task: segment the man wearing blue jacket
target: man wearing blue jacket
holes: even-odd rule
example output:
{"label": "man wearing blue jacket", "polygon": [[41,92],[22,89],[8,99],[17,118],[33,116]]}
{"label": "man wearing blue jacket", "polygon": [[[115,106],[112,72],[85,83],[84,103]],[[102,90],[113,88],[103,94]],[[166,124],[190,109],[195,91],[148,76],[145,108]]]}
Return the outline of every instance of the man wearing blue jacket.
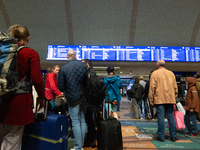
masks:
{"label": "man wearing blue jacket", "polygon": [[87,70],[84,64],[80,61],[76,59],[76,54],[74,50],[69,50],[67,54],[68,61],[65,65],[61,67],[58,76],[58,87],[60,91],[64,92],[64,94],[66,98],[68,104],[69,112],[72,122],[73,131],[75,142],[75,148],[70,150],[81,150],[84,144],[85,135],[86,127],[85,119],[86,105],[87,107],[86,102],[82,93],[82,88],[84,84],[84,81],[86,81],[86,77]]}
{"label": "man wearing blue jacket", "polygon": [[[110,103],[108,104],[109,103],[104,104],[106,105],[106,110],[108,110],[108,105],[109,107],[109,116],[111,115],[117,119],[118,121],[118,116],[116,112],[117,111],[117,107],[118,103],[121,99],[120,89],[122,89],[122,85],[120,77],[115,75],[115,71],[113,66],[109,66],[107,69],[108,74],[104,79],[104,83],[106,86],[106,90],[109,94],[109,99]],[[106,96],[105,101],[108,101],[108,97],[107,98]]]}

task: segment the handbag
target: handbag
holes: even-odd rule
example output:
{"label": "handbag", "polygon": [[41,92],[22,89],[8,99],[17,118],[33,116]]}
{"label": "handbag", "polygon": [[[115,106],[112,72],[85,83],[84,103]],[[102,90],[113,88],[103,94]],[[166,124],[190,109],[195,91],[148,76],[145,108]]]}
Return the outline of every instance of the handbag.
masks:
{"label": "handbag", "polygon": [[185,112],[184,108],[180,102],[179,102],[177,103],[176,104],[177,109],[179,112],[183,112],[185,116]]}
{"label": "handbag", "polygon": [[[177,111],[176,106],[175,104],[174,107],[174,111],[173,111],[175,123],[176,130],[181,130],[185,129],[184,118],[184,113],[182,112]],[[169,128],[169,124],[167,121],[167,128]]]}

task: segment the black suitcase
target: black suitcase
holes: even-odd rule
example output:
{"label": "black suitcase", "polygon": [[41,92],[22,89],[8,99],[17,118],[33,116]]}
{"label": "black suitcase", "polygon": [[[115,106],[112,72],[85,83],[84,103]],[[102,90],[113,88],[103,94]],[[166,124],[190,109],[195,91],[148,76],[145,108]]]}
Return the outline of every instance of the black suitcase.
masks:
{"label": "black suitcase", "polygon": [[[103,107],[103,120],[101,120],[97,126],[98,137],[97,140],[97,146],[98,150],[123,150],[122,141],[121,124],[116,118],[110,117],[108,111],[109,113],[109,108],[108,106],[107,117],[105,117],[105,113],[104,104]],[[108,96],[108,103],[109,101],[109,95],[110,94],[106,93],[106,96]]]}

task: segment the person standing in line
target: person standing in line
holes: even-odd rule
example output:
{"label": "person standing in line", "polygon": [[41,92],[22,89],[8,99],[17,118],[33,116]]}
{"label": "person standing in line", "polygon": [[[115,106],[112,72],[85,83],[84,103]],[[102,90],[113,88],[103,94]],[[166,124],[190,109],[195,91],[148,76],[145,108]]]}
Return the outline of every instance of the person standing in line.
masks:
{"label": "person standing in line", "polygon": [[142,119],[142,115],[141,106],[140,108],[142,101],[141,102],[142,98],[144,92],[143,88],[141,84],[139,84],[139,79],[137,78],[135,78],[135,82],[131,88],[131,93],[132,103],[134,111],[135,119]]}
{"label": "person standing in line", "polygon": [[46,69],[48,70],[47,71],[43,76],[44,88],[46,85],[46,79],[48,74],[51,73],[52,73],[52,69],[50,67]]}
{"label": "person standing in line", "polygon": [[[122,100],[121,99],[120,89],[124,88],[122,86],[122,85],[120,77],[115,75],[115,70],[113,66],[108,66],[107,71],[108,75],[105,77],[104,78],[104,83],[106,87],[106,90],[109,94],[109,99],[110,103],[109,104],[107,103],[105,104],[106,108],[107,111],[109,106],[109,116],[111,116],[111,115],[117,119],[118,120],[117,108],[118,102]],[[108,98],[106,95],[105,100],[105,102],[108,102]]]}
{"label": "person standing in line", "polygon": [[[88,130],[86,138],[84,144],[85,147],[96,147],[96,132],[95,128],[94,113],[94,109],[92,105],[88,103],[87,104],[86,114],[85,117],[88,128]],[[84,62],[88,69],[88,73],[90,72],[92,74],[96,74],[96,73],[93,68],[92,62],[88,59],[85,59],[81,61]],[[91,99],[90,96],[89,96],[87,91],[85,91],[85,95],[86,99],[90,99],[90,101],[95,101],[95,99]],[[88,82],[87,80],[86,82]]]}
{"label": "person standing in line", "polygon": [[[196,74],[196,87],[198,90],[199,104],[199,109],[200,107],[200,72],[199,70]],[[197,120],[200,121],[200,110],[197,114]]]}
{"label": "person standing in line", "polygon": [[87,104],[83,94],[83,90],[87,76],[87,68],[86,68],[84,63],[76,59],[76,54],[74,50],[69,50],[67,54],[67,57],[68,61],[65,65],[61,67],[58,76],[58,87],[61,92],[64,92],[68,105],[69,112],[72,122],[72,126],[75,142],[74,146],[76,147],[70,150],[81,150],[84,144],[85,134],[86,130],[85,115]]}
{"label": "person standing in line", "polygon": [[[0,142],[1,150],[19,150],[21,145],[22,138],[25,124],[26,125],[34,122],[33,107],[33,101],[32,90],[28,93],[24,94],[19,94],[11,95],[3,100],[2,98],[3,103],[0,107]],[[43,108],[45,95],[44,86],[40,65],[40,61],[38,53],[34,50],[28,47],[24,47],[18,52],[17,59],[17,70],[20,74],[19,79],[20,82],[25,76],[27,76],[25,80],[27,82],[31,81],[35,88],[38,94],[38,101]],[[28,45],[30,39],[30,35],[28,30],[25,26],[13,25],[8,30],[10,36],[18,40],[18,45],[21,46],[21,45],[26,46]]]}
{"label": "person standing in line", "polygon": [[[148,103],[149,103],[148,96],[149,90],[150,82],[151,81],[147,81],[145,86],[144,95],[144,100]],[[146,114],[149,110],[150,109],[151,112],[148,113],[151,113],[151,119],[155,118],[154,117],[154,115],[153,106],[151,105],[149,105],[150,108],[147,108],[147,111],[145,112]],[[149,74],[149,80],[150,80],[151,74]],[[149,119],[150,119],[150,118],[149,117]],[[148,107],[148,106],[147,106],[147,107]]]}
{"label": "person standing in line", "polygon": [[156,70],[151,74],[149,92],[148,97],[151,105],[155,105],[157,113],[158,119],[158,129],[157,131],[158,137],[154,138],[157,140],[163,142],[165,141],[165,122],[164,124],[165,112],[166,112],[169,124],[170,137],[173,142],[177,141],[175,124],[173,110],[173,105],[176,104],[176,99],[178,95],[178,90],[175,76],[172,71],[167,70],[165,67],[165,61],[163,60],[158,60],[156,63],[157,70]]}
{"label": "person standing in line", "polygon": [[190,137],[197,137],[198,135],[197,122],[196,113],[200,112],[199,111],[199,102],[198,91],[195,85],[196,85],[196,79],[193,77],[186,77],[186,84],[188,87],[186,98],[186,103],[184,109],[186,110],[185,117],[184,116],[185,123],[188,129],[188,133],[185,134],[185,136]]}
{"label": "person standing in line", "polygon": [[61,92],[58,90],[58,86],[57,77],[59,72],[60,66],[56,65],[55,67],[54,65],[53,72],[48,74],[46,80],[45,92],[45,96],[48,100],[49,104],[48,105],[48,111],[51,111],[53,114],[53,109],[51,103],[52,102],[54,102],[56,97],[60,97],[64,96],[63,92]]}
{"label": "person standing in line", "polygon": [[[141,107],[141,113],[143,113],[143,109],[146,117],[148,109],[147,106],[148,108],[147,103],[147,102],[145,98],[144,99],[144,94],[145,94],[144,92],[141,100],[140,109]],[[146,81],[145,83],[143,76],[140,76],[139,79],[139,84],[142,85],[143,89],[144,91],[145,89]],[[145,108],[142,107],[143,105],[144,107]]]}

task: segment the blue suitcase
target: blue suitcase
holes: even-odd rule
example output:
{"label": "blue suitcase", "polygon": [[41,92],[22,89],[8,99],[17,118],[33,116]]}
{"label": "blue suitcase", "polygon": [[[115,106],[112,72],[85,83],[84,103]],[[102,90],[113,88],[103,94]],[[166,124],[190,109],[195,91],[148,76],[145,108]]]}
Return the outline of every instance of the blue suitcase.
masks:
{"label": "blue suitcase", "polygon": [[45,105],[44,114],[37,114],[37,107],[35,109],[35,122],[31,124],[25,126],[24,131],[24,133],[22,141],[22,150],[67,150],[68,148],[68,129],[69,121],[67,116],[65,115],[52,114],[47,116],[47,106],[48,102],[46,99]]}
{"label": "blue suitcase", "polygon": [[46,121],[42,122],[38,122],[36,121],[33,123],[26,126],[25,126],[23,138],[22,143],[22,150],[67,150],[68,148],[68,117],[64,115],[61,115],[53,114],[48,116]]}

